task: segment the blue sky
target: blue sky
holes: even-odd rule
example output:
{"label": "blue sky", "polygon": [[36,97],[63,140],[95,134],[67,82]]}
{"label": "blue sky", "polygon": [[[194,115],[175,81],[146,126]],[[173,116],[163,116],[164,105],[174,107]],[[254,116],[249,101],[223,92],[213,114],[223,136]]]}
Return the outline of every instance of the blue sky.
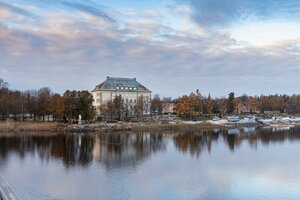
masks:
{"label": "blue sky", "polygon": [[254,95],[279,93],[284,94],[298,93],[300,65],[300,2],[296,0],[187,0],[151,0],[145,1],[103,0],[0,0],[0,77],[9,82],[11,88],[20,90],[35,89],[46,86],[50,87],[53,91],[62,93],[67,89],[86,89],[91,90],[108,76],[135,77],[155,93],[165,96],[177,97],[199,89],[204,95],[223,96],[232,91],[238,95],[245,94]]}

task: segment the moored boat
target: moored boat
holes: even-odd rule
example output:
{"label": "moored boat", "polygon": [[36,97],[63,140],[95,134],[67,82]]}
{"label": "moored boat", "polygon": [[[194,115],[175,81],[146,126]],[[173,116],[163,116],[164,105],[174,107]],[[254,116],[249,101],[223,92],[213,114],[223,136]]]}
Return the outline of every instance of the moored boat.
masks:
{"label": "moored boat", "polygon": [[228,122],[236,122],[240,121],[240,117],[238,116],[228,116],[227,118]]}

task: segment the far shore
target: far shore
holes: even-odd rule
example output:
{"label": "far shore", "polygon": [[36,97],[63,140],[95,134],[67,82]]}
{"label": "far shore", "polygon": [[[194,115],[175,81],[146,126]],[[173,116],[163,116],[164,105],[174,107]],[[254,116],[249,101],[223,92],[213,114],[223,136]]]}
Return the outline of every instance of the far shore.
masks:
{"label": "far shore", "polygon": [[[220,122],[216,122],[210,120],[206,121],[187,121],[167,122],[157,121],[159,122],[114,122],[116,123],[99,122],[95,123],[78,125],[79,124],[73,124],[54,122],[22,122],[10,121],[0,122],[0,135],[7,135],[21,134],[25,135],[36,134],[42,134],[49,135],[53,134],[70,133],[87,133],[91,132],[98,133],[106,133],[128,131],[134,131],[138,132],[143,131],[190,131],[205,130],[220,129],[244,127],[256,127],[263,126],[262,124],[256,123],[249,124],[245,123],[228,123]],[[300,124],[275,124],[270,127],[291,127],[300,126]]]}
{"label": "far shore", "polygon": [[83,125],[63,123],[53,122],[0,122],[0,133],[20,133],[41,132],[65,133],[72,132],[97,132],[102,133],[106,132],[127,131],[166,131],[170,130],[179,131],[190,131],[200,129],[204,129],[225,128],[225,125],[213,124],[206,122],[201,121],[197,122],[185,123],[176,123],[172,124],[168,123],[140,122],[125,122],[109,123],[103,122],[88,124],[83,124]]}

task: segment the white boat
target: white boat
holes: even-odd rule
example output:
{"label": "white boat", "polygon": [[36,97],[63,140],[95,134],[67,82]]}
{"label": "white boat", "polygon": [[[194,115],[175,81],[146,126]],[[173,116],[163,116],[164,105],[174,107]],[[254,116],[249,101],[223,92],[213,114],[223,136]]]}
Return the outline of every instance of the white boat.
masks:
{"label": "white boat", "polygon": [[293,117],[277,117],[275,118],[277,122],[278,121],[286,124],[294,123],[292,124],[296,123],[300,123],[300,118],[298,117],[299,118],[295,117],[291,118]]}
{"label": "white boat", "polygon": [[243,118],[243,122],[248,123],[252,123],[257,122],[257,117],[253,116],[244,116]]}
{"label": "white boat", "polygon": [[227,118],[228,122],[236,122],[240,121],[240,117],[238,116],[228,116]]}
{"label": "white boat", "polygon": [[291,123],[300,123],[300,118],[290,118],[289,121]]}
{"label": "white boat", "polygon": [[290,123],[290,117],[278,117],[276,119],[280,122],[288,124],[286,123]]}
{"label": "white boat", "polygon": [[263,119],[259,121],[261,122],[261,123],[265,125],[269,125],[268,126],[272,124],[274,121],[274,119]]}
{"label": "white boat", "polygon": [[219,121],[221,119],[219,117],[215,116],[214,116],[212,120],[215,121]]}

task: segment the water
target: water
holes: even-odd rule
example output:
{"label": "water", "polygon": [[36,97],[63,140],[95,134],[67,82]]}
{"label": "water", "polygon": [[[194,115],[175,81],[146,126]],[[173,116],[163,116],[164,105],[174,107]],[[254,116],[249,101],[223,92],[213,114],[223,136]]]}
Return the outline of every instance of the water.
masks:
{"label": "water", "polygon": [[40,135],[24,136],[0,136],[0,175],[6,180],[21,199],[30,200],[56,200],[129,199],[139,200],[166,199],[258,199],[300,199],[300,129],[296,128],[286,129],[256,129],[246,128],[235,130],[218,130],[191,132],[127,133],[99,135],[95,134],[79,135],[66,135],[62,134],[45,136]]}

